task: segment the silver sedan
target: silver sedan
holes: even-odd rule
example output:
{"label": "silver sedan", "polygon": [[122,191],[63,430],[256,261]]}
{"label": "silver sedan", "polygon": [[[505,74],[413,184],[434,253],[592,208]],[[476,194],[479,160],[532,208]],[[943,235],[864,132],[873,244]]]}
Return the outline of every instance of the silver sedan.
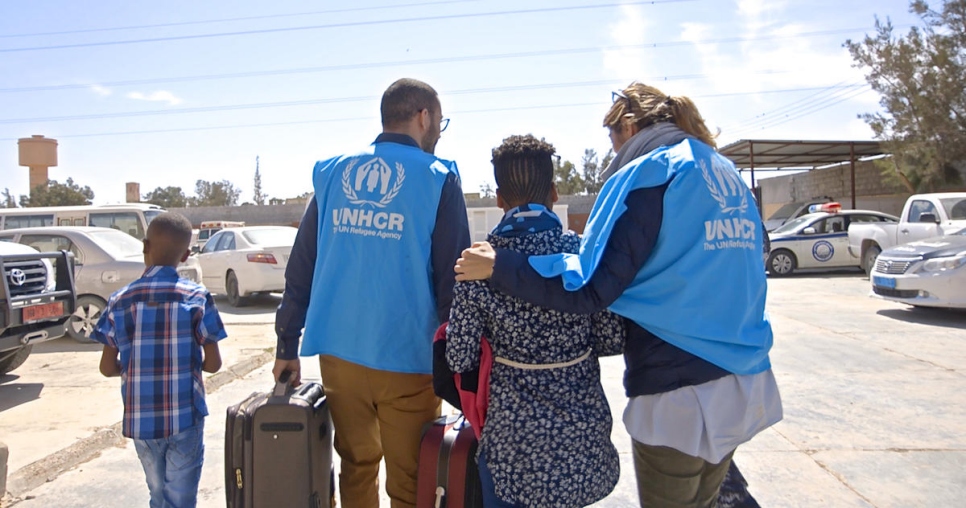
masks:
{"label": "silver sedan", "polygon": [[[33,247],[43,252],[65,250],[72,252],[75,257],[75,283],[77,298],[76,310],[67,324],[67,333],[73,338],[81,342],[91,342],[90,335],[112,293],[141,276],[145,269],[142,251],[142,242],[127,234],[114,229],[94,227],[36,227],[0,231],[0,241],[11,241]],[[197,282],[201,281],[200,267],[195,259],[190,259],[177,268],[181,276]]]}

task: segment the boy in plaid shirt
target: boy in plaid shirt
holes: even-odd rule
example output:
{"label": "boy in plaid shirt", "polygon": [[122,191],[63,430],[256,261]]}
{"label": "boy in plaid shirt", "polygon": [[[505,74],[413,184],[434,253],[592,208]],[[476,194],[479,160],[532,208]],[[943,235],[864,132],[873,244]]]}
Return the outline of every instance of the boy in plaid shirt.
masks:
{"label": "boy in plaid shirt", "polygon": [[151,508],[171,507],[182,508],[196,506],[204,452],[203,440],[204,418],[208,414],[202,372],[216,372],[222,364],[217,342],[227,336],[211,295],[203,286],[177,276],[176,266],[188,258],[192,233],[190,221],[178,214],[167,212],[157,216],[149,225],[143,251],[146,269],[142,277],[113,293],[91,337],[104,344],[99,371],[106,376],[120,376],[122,397],[124,402],[123,435],[132,439],[146,475]]}

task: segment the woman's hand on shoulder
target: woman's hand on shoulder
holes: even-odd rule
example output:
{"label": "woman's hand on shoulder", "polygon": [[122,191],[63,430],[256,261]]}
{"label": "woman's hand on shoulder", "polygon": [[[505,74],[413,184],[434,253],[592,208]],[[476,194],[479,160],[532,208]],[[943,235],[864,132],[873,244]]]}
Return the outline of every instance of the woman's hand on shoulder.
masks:
{"label": "woman's hand on shoulder", "polygon": [[456,278],[457,281],[483,280],[491,277],[493,272],[493,268],[495,264],[496,252],[488,242],[476,242],[469,248],[463,251],[455,266]]}

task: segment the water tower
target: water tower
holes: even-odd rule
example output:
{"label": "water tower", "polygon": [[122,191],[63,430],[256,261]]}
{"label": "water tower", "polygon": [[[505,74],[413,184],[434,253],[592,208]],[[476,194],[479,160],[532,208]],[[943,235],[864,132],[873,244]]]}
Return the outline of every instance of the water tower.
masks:
{"label": "water tower", "polygon": [[125,194],[127,203],[137,203],[141,202],[140,187],[139,182],[127,182],[125,185],[126,190]]}
{"label": "water tower", "polygon": [[57,167],[57,140],[46,138],[42,135],[34,135],[29,138],[22,138],[18,140],[19,156],[19,165],[29,167],[29,178],[30,194],[37,186],[46,186],[48,181],[48,167]]}

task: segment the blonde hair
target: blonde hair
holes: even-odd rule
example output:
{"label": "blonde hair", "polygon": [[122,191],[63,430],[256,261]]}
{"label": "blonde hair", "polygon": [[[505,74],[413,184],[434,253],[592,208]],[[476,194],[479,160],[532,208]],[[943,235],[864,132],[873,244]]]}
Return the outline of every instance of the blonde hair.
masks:
{"label": "blonde hair", "polygon": [[658,89],[639,82],[634,82],[621,91],[621,96],[616,99],[604,118],[603,126],[615,129],[622,129],[624,123],[630,123],[641,129],[660,122],[673,122],[676,126],[710,146],[716,148],[715,134],[711,133],[696,106],[687,96],[668,96]]}

